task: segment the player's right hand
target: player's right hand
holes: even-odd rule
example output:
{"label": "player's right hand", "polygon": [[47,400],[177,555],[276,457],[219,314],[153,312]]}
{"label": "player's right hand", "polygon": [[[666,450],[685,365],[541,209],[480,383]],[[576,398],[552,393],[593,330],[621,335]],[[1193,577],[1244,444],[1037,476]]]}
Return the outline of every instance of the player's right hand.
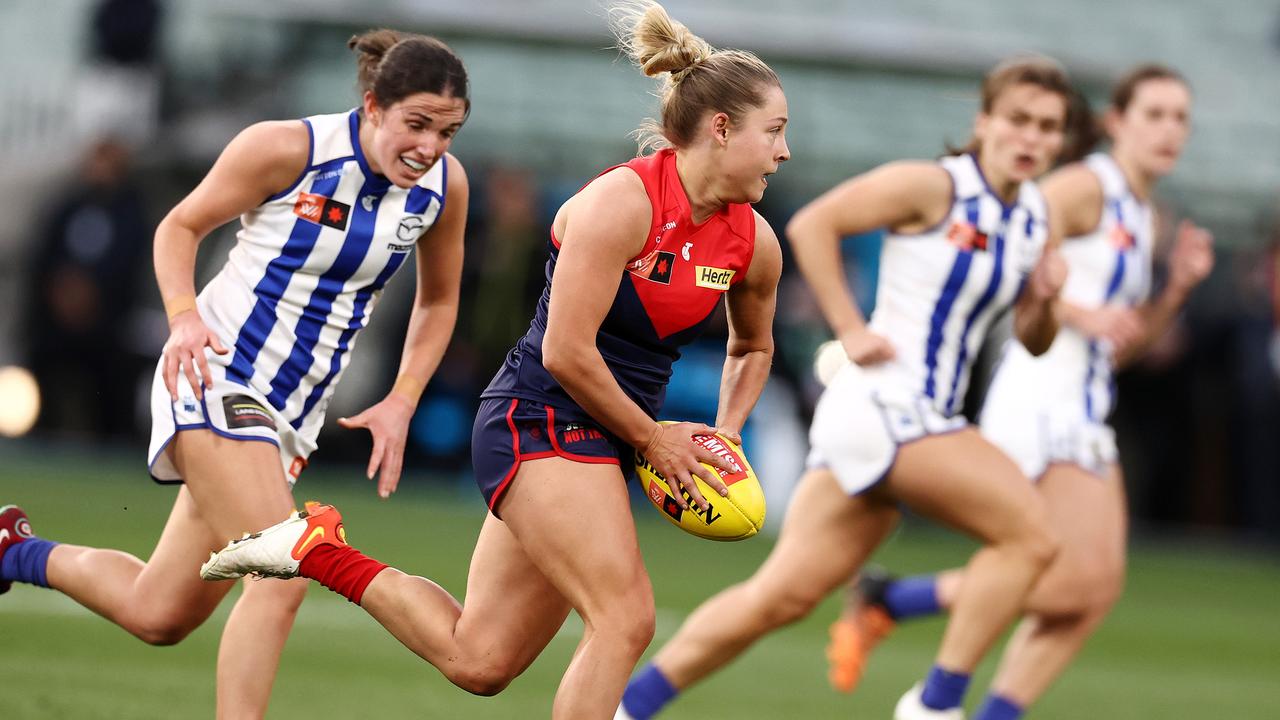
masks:
{"label": "player's right hand", "polygon": [[[211,377],[204,350],[207,346],[220,356],[229,352],[203,321],[195,309],[176,314],[170,321],[170,335],[163,349],[163,379],[174,403],[178,400],[177,383],[178,372],[184,373],[198,400],[203,398],[203,389]],[[196,373],[197,368],[200,376],[198,380]]]}
{"label": "player's right hand", "polygon": [[727,496],[728,490],[718,474],[703,465],[705,463],[730,473],[735,471],[726,460],[710,452],[693,441],[694,436],[715,434],[717,429],[700,423],[681,422],[656,424],[656,430],[642,453],[666,481],[675,499],[683,509],[688,509],[688,503],[685,499],[686,492],[701,511],[707,510],[710,506],[692,478],[695,474],[722,496]]}
{"label": "player's right hand", "polygon": [[860,366],[872,366],[893,359],[896,353],[888,339],[863,326],[859,328],[842,333],[838,339],[850,360]]}
{"label": "player's right hand", "polygon": [[1116,356],[1124,355],[1143,341],[1146,333],[1146,325],[1140,314],[1132,308],[1114,305],[1110,305],[1079,313],[1072,323],[1076,328],[1089,337],[1107,342]]}

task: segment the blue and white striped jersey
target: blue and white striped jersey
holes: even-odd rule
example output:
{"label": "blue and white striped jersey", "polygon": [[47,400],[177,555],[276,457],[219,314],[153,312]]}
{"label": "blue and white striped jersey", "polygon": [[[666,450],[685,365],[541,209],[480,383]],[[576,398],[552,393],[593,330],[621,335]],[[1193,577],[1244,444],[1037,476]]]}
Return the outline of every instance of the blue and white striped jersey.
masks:
{"label": "blue and white striped jersey", "polygon": [[1013,205],[1005,205],[989,186],[972,154],[943,158],[939,164],[951,175],[954,202],[944,221],[920,234],[890,234],[885,240],[881,254],[876,306],[869,323],[870,328],[890,341],[896,353],[895,359],[863,370],[883,394],[923,396],[942,416],[956,415],[962,404],[972,366],[993,319],[1011,306],[1040,257],[1048,235],[1044,199],[1033,182],[1023,183]]}
{"label": "blue and white striped jersey", "polygon": [[[1064,301],[1086,308],[1098,308],[1108,304],[1137,305],[1145,301],[1150,291],[1155,219],[1151,207],[1134,196],[1121,170],[1107,153],[1095,153],[1086,159],[1085,164],[1097,177],[1103,193],[1103,207],[1099,223],[1091,233],[1065,239],[1061,250],[1070,270],[1061,295]],[[1000,368],[1000,374],[1008,374],[1008,381],[1027,391],[1033,388],[1054,403],[1082,406],[1085,419],[1096,422],[1105,421],[1115,403],[1115,390],[1111,349],[1105,343],[1085,336],[1072,328],[1062,327],[1049,351],[1039,358],[1033,358],[1020,347],[1009,347]]]}
{"label": "blue and white striped jersey", "polygon": [[199,294],[198,305],[203,319],[232,352],[224,356],[207,353],[212,373],[223,373],[227,380],[258,390],[296,430],[313,439],[360,330],[364,328],[386,282],[406,260],[420,237],[439,217],[446,199],[446,161],[442,157],[413,188],[403,190],[371,171],[359,142],[360,115],[354,111],[304,118],[312,139],[309,165],[293,185],[241,217],[242,229],[223,269]]}

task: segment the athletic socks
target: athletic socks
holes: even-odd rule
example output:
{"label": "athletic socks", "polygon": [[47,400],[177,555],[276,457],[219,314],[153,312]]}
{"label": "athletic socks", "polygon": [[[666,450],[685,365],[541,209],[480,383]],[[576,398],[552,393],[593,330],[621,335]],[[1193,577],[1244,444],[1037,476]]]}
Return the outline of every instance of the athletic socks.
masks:
{"label": "athletic socks", "polygon": [[358,605],[366,588],[376,575],[388,566],[365,555],[352,547],[324,544],[316,547],[306,554],[299,566],[299,575],[313,579]]}
{"label": "athletic socks", "polygon": [[932,615],[940,612],[941,608],[937,598],[937,581],[934,575],[910,577],[892,581],[885,588],[883,595],[883,602],[891,617],[896,620],[903,620],[925,615]]}
{"label": "athletic socks", "polygon": [[9,546],[0,560],[0,581],[14,581],[27,583],[41,587],[49,587],[46,574],[49,554],[58,543],[35,537],[31,537]]}
{"label": "athletic socks", "polygon": [[678,694],[678,690],[674,687],[656,666],[651,663],[643,668],[629,683],[623,695],[622,704],[624,710],[634,720],[648,720],[657,713]]}
{"label": "athletic socks", "polygon": [[921,701],[926,707],[936,710],[943,710],[958,707],[962,704],[964,696],[970,681],[970,675],[966,673],[956,673],[945,670],[935,664],[931,669],[926,678],[922,692]]}
{"label": "athletic socks", "polygon": [[1025,709],[1013,702],[997,694],[988,694],[983,703],[973,717],[973,720],[1021,720]]}

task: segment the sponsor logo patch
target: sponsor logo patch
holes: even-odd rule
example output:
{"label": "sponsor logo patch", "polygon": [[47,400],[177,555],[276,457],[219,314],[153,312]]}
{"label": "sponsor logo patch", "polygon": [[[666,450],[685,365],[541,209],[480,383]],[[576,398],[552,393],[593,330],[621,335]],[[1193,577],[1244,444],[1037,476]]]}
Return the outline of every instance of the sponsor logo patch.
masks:
{"label": "sponsor logo patch", "polygon": [[228,429],[235,429],[251,427],[266,427],[274,431],[276,424],[270,412],[258,401],[246,395],[238,394],[223,397],[222,402]]}
{"label": "sponsor logo patch", "polygon": [[310,193],[301,193],[295,204],[294,211],[295,215],[314,223],[344,231],[347,227],[351,206],[321,195]]}
{"label": "sponsor logo patch", "polygon": [[402,242],[412,243],[417,241],[421,235],[425,226],[425,222],[423,217],[418,215],[408,215],[401,219],[397,229],[397,238]]}
{"label": "sponsor logo patch", "polygon": [[654,282],[665,284],[670,284],[673,267],[676,257],[675,253],[667,251],[660,251],[656,249],[650,254],[629,264],[627,268],[629,272]]}
{"label": "sponsor logo patch", "polygon": [[598,440],[604,438],[603,434],[595,428],[574,423],[570,423],[561,432],[561,444],[570,444],[590,440]]}
{"label": "sponsor logo patch", "polygon": [[1136,239],[1134,235],[1126,230],[1123,226],[1117,224],[1112,230],[1110,236],[1111,245],[1118,250],[1128,250],[1133,248],[1136,243]]}
{"label": "sponsor logo patch", "polygon": [[988,249],[988,238],[987,234],[979,232],[975,226],[960,222],[955,222],[949,228],[946,234],[946,238],[949,243],[963,251],[984,251]]}
{"label": "sponsor logo patch", "polygon": [[290,465],[288,472],[289,476],[291,477],[296,481],[299,477],[301,473],[306,467],[308,463],[306,459],[300,456],[295,456]]}
{"label": "sponsor logo patch", "polygon": [[727,269],[705,266],[695,266],[695,286],[719,290],[728,290],[736,271],[731,269]]}

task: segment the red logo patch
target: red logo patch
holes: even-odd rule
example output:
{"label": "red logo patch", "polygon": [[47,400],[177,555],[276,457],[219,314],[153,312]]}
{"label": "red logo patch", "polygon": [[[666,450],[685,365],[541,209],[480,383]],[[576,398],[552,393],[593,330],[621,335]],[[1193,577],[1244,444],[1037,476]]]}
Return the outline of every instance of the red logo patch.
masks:
{"label": "red logo patch", "polygon": [[975,226],[965,223],[956,222],[951,225],[946,234],[948,242],[963,251],[979,250],[984,251],[988,249],[988,236],[984,233],[979,232]]}
{"label": "red logo patch", "polygon": [[1135,236],[1120,225],[1115,225],[1111,232],[1110,239],[1113,246],[1117,249],[1122,251],[1131,249],[1135,246],[1136,242]]}
{"label": "red logo patch", "polygon": [[300,456],[295,456],[289,468],[288,473],[294,480],[298,479],[301,473],[307,465],[307,460]]}
{"label": "red logo patch", "polygon": [[311,222],[340,230],[346,229],[350,211],[350,206],[321,195],[309,193],[300,193],[298,200],[295,202],[294,213],[298,216]]}

